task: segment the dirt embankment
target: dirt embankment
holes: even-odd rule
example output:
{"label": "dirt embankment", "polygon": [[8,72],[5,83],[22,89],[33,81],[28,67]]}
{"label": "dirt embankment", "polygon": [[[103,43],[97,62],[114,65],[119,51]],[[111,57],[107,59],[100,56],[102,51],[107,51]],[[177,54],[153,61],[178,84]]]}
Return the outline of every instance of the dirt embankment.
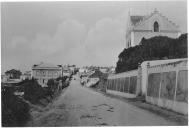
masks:
{"label": "dirt embankment", "polygon": [[[54,111],[54,112],[50,110],[53,110],[54,104],[53,106],[54,101],[55,101],[59,98],[61,94],[65,92],[66,88],[64,89],[60,92],[55,95],[54,95],[52,99],[49,97],[48,97],[45,99],[40,100],[38,104],[34,105],[29,102],[28,103],[30,106],[30,113],[31,117],[29,121],[27,122],[25,126],[27,127],[40,126],[41,126],[42,123],[44,127],[44,124],[47,124],[46,126],[52,126],[50,125],[48,123],[48,122],[50,119],[52,123],[52,120],[56,121],[58,117],[59,118],[63,118],[61,117],[60,116],[60,115],[58,111]],[[52,114],[49,114],[50,113]]]}

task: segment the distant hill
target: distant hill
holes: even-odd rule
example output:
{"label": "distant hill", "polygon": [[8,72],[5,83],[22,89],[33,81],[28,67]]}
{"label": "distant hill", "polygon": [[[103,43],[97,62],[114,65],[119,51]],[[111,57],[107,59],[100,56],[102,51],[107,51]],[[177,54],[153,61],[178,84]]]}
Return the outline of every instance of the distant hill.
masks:
{"label": "distant hill", "polygon": [[117,63],[116,69],[116,73],[119,73],[131,70],[137,69],[138,65],[138,63],[142,63],[144,61],[151,60],[168,59],[185,58],[189,57],[187,55],[187,34],[182,34],[179,38],[175,39],[169,38],[170,37],[160,36],[154,37],[147,39],[143,38],[140,43],[141,44],[134,47],[131,47],[127,49],[125,49],[118,55],[119,59]]}

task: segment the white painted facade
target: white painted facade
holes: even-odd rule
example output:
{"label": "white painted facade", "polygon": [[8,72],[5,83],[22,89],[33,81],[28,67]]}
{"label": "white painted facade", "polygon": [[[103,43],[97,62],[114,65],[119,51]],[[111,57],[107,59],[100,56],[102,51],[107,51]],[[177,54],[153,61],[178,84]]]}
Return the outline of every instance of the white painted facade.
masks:
{"label": "white painted facade", "polygon": [[47,86],[47,83],[49,79],[54,79],[60,77],[62,77],[62,67],[53,65],[51,64],[47,64],[41,63],[43,64],[36,65],[32,67],[32,77],[35,79],[37,79],[38,83],[43,87]]}
{"label": "white painted facade", "polygon": [[[126,35],[126,48],[132,47],[140,44],[141,40],[144,37],[146,39],[156,36],[167,36],[171,38],[178,38],[180,35],[180,31],[178,26],[167,18],[168,17],[163,16],[161,13],[156,10],[148,16],[131,16],[129,15],[127,28]],[[155,30],[154,26],[156,21],[157,23],[158,29]]]}

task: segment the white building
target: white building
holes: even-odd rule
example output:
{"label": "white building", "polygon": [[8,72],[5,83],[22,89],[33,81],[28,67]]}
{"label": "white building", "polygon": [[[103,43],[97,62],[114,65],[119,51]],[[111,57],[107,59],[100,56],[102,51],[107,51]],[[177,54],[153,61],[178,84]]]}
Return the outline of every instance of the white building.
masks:
{"label": "white building", "polygon": [[171,21],[166,17],[161,14],[160,12],[155,9],[151,14],[147,16],[132,15],[131,16],[129,12],[128,21],[126,35],[126,48],[132,47],[138,45],[143,37],[147,39],[156,36],[167,36],[171,38],[176,38],[180,36],[180,33],[179,28],[176,24]]}
{"label": "white building", "polygon": [[47,83],[49,79],[54,79],[60,77],[62,77],[62,66],[60,65],[55,65],[46,63],[42,63],[38,65],[33,65],[32,70],[32,77],[35,79],[37,79],[39,84],[43,86],[42,87],[48,86],[47,85]]}
{"label": "white building", "polygon": [[81,73],[87,73],[89,71],[85,68],[81,68],[79,69],[79,73],[83,74]]}
{"label": "white building", "polygon": [[20,76],[21,81],[22,80],[31,79],[32,78],[31,75],[31,71],[26,71],[25,73]]}

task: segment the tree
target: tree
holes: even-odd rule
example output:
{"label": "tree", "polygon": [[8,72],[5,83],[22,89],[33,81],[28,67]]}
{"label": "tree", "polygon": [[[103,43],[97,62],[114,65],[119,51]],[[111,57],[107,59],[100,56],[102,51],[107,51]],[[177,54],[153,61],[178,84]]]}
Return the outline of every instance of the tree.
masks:
{"label": "tree", "polygon": [[10,70],[5,72],[5,74],[11,78],[12,79],[19,79],[22,74],[19,70],[12,69]]}
{"label": "tree", "polygon": [[12,126],[16,127],[23,126],[27,121],[30,117],[29,109],[30,111],[30,109],[28,104],[20,98],[14,95],[14,91],[13,87],[8,87],[4,86],[1,91],[2,91],[2,126],[5,127],[12,127]]}
{"label": "tree", "polygon": [[46,97],[46,90],[38,84],[38,82],[34,79],[30,80],[28,80],[23,83],[21,83],[23,84],[19,86],[22,86],[24,89],[24,98],[32,103],[36,104],[36,102],[37,104],[39,100]]}
{"label": "tree", "polygon": [[48,88],[50,93],[51,93],[52,96],[58,88],[58,85],[59,83],[53,79],[49,79],[47,83]]}
{"label": "tree", "polygon": [[119,57],[116,68],[116,73],[119,73],[131,70],[137,69],[139,63],[141,63],[144,61],[154,60],[165,59],[185,58],[187,57],[187,34],[182,34],[179,38],[175,39],[169,38],[170,37],[161,36],[153,37],[149,39],[142,38],[140,45],[134,46],[136,47],[131,47],[127,49],[125,49],[119,54],[118,59]]}

